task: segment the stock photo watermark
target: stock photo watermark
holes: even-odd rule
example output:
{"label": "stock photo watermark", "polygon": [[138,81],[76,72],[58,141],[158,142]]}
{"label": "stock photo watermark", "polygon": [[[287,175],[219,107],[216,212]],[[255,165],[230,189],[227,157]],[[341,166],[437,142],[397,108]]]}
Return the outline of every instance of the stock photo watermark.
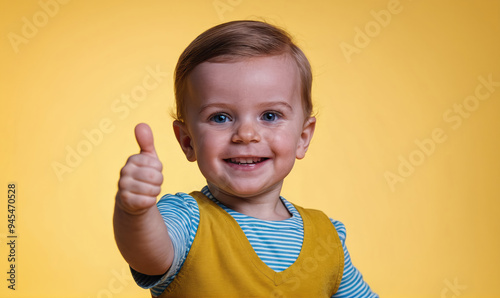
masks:
{"label": "stock photo watermark", "polygon": [[[421,166],[436,150],[438,144],[442,144],[448,139],[448,135],[444,129],[438,127],[433,129],[428,138],[414,140],[416,148],[408,154],[398,156],[398,166],[396,171],[385,171],[384,177],[392,192],[395,192],[397,183],[402,183],[414,173],[417,167]],[[453,106],[444,111],[442,117],[444,121],[450,126],[452,130],[456,130],[460,128],[465,120],[471,117],[472,113],[476,111],[484,101],[488,100],[500,85],[500,81],[494,81],[492,73],[486,76],[479,76],[478,79],[479,82],[475,88],[474,92],[464,98],[460,101],[453,103]]]}
{"label": "stock photo watermark", "polygon": [[459,278],[455,278],[452,282],[447,279],[444,280],[445,287],[442,289],[440,298],[457,298],[462,295],[462,292],[468,287],[465,285],[459,284],[458,279]]}
{"label": "stock photo watermark", "polygon": [[[325,240],[323,237],[317,239],[319,245],[315,247],[312,255],[307,257],[302,263],[301,266],[291,267],[293,271],[294,276],[284,282],[288,289],[293,291],[298,289],[303,281],[311,274],[318,270],[322,261],[324,261],[337,249],[343,250],[337,247],[337,243],[332,236],[328,236]],[[285,297],[283,291],[279,289],[276,289],[271,292],[269,297],[276,298],[280,298]]]}
{"label": "stock photo watermark", "polygon": [[224,21],[225,20],[225,16],[224,16],[227,12],[231,12],[244,1],[242,0],[216,0],[212,2],[212,4],[218,16],[220,21]]}
{"label": "stock photo watermark", "polygon": [[[64,180],[65,175],[71,173],[83,162],[84,158],[89,156],[95,148],[101,144],[104,138],[116,129],[116,122],[110,117],[104,117],[99,121],[97,126],[89,130],[85,129],[81,131],[82,135],[81,140],[77,142],[74,146],[67,145],[65,149],[66,155],[64,161],[53,161],[51,164],[52,169],[60,182]],[[120,120],[124,120],[129,116],[131,111],[139,106],[147,97],[148,93],[158,88],[169,74],[160,70],[160,65],[156,65],[156,67],[146,66],[146,74],[139,84],[135,85],[128,93],[121,94],[120,99],[115,99],[110,106],[110,110],[114,116]]]}
{"label": "stock photo watermark", "polygon": [[397,15],[403,11],[403,6],[399,0],[389,0],[387,4],[386,9],[382,9],[378,11],[372,9],[370,12],[372,19],[364,24],[365,25],[360,27],[358,26],[354,27],[355,34],[352,43],[350,43],[343,41],[339,45],[343,55],[348,64],[352,62],[352,55],[359,54],[371,43],[373,39],[377,37],[381,34],[382,30],[391,24],[393,16]]}
{"label": "stock photo watermark", "polygon": [[133,278],[128,267],[123,267],[120,272],[115,269],[112,270],[111,273],[113,276],[109,281],[107,287],[98,291],[95,296],[89,296],[88,298],[96,297],[99,298],[111,298],[118,294],[122,293],[127,286],[133,282]]}
{"label": "stock photo watermark", "polygon": [[40,29],[46,26],[52,18],[54,18],[59,12],[62,6],[70,2],[70,0],[41,0],[37,2],[40,9],[35,12],[31,17],[21,17],[22,24],[20,29],[18,33],[13,32],[9,32],[7,35],[12,48],[16,54],[20,51],[19,47],[23,44],[26,45],[34,38],[38,35]]}
{"label": "stock photo watermark", "polygon": [[18,188],[17,183],[7,183],[7,227],[8,235],[6,235],[6,242],[8,251],[7,258],[8,263],[7,272],[7,283],[8,281],[7,289],[16,291],[17,287],[18,267],[19,258],[18,249],[19,245],[18,241],[17,222],[17,214]]}

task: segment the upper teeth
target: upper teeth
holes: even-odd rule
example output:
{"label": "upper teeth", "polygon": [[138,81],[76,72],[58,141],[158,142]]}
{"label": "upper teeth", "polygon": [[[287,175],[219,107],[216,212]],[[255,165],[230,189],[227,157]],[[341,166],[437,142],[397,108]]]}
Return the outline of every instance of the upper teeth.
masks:
{"label": "upper teeth", "polygon": [[231,158],[231,162],[236,163],[244,164],[255,163],[261,161],[261,158],[253,157],[249,157],[251,158]]}

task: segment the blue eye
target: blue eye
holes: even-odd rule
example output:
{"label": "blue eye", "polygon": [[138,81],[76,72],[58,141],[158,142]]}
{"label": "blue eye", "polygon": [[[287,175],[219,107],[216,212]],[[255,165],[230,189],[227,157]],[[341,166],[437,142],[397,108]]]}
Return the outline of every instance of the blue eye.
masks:
{"label": "blue eye", "polygon": [[210,121],[212,121],[216,123],[224,123],[230,120],[228,116],[224,114],[216,114],[211,117],[210,116]]}
{"label": "blue eye", "polygon": [[279,117],[279,115],[277,113],[273,112],[266,112],[262,115],[262,119],[265,121],[270,121],[268,122],[276,121]]}

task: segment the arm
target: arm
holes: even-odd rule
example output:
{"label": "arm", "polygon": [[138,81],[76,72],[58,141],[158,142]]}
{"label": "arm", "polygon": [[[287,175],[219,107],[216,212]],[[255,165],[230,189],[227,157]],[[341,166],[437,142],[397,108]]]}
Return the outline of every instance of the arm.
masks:
{"label": "arm", "polygon": [[167,232],[167,228],[156,206],[156,199],[160,192],[163,179],[161,172],[162,165],[157,156],[154,147],[152,131],[146,124],[138,124],[135,129],[136,138],[141,150],[139,154],[131,156],[121,171],[115,203],[115,208],[113,220],[115,239],[121,253],[130,266],[137,271],[149,275],[158,275],[163,274],[170,268],[173,258],[173,248],[172,243]]}
{"label": "arm", "polygon": [[136,283],[141,287],[145,289],[151,289],[152,296],[159,296],[173,280],[181,268],[190,249],[198,227],[199,219],[199,211],[197,203],[195,199],[189,195],[184,193],[178,193],[174,195],[169,194],[164,196],[157,202],[157,207],[162,216],[174,248],[174,256],[172,264],[166,274],[153,276],[140,273],[132,269],[132,275]]}

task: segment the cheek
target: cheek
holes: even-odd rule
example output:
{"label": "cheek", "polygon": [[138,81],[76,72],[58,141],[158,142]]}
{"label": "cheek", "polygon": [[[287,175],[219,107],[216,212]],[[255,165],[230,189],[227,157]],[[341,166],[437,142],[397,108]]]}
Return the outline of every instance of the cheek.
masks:
{"label": "cheek", "polygon": [[289,131],[283,131],[279,133],[273,133],[269,135],[268,141],[271,146],[275,152],[284,155],[293,155],[293,158],[295,158],[295,154],[297,147],[297,134]]}
{"label": "cheek", "polygon": [[194,145],[197,156],[202,157],[207,157],[212,156],[218,154],[225,143],[224,139],[222,134],[211,131],[206,131],[200,130],[195,137],[196,141]]}

